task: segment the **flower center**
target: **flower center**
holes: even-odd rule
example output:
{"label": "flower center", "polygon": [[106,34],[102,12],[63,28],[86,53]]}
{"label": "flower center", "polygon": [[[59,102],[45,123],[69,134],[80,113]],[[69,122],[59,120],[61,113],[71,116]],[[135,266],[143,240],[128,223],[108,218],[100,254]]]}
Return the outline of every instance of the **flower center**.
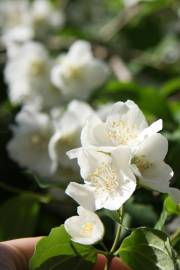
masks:
{"label": "flower center", "polygon": [[35,60],[31,63],[31,67],[30,71],[31,75],[36,76],[40,76],[44,74],[46,70],[46,66],[44,61],[40,60]]}
{"label": "flower center", "polygon": [[67,69],[66,73],[66,77],[69,79],[76,79],[80,77],[81,75],[81,69],[77,66],[70,64],[69,63]]}
{"label": "flower center", "polygon": [[80,234],[83,236],[84,236],[88,237],[91,236],[92,232],[93,232],[94,224],[89,222],[86,223],[81,226]]}
{"label": "flower center", "polygon": [[117,188],[119,185],[119,183],[116,171],[112,168],[110,164],[105,162],[99,167],[91,174],[90,179],[95,187],[96,191],[101,190],[101,191],[110,192],[114,192]]}
{"label": "flower center", "polygon": [[134,163],[136,165],[140,172],[144,172],[145,170],[150,168],[152,165],[152,163],[150,161],[146,160],[144,156],[135,156],[134,158],[133,156],[132,163]]}
{"label": "flower center", "polygon": [[38,134],[34,134],[33,136],[32,134],[31,140],[33,144],[37,144],[40,143],[41,139],[39,135]]}
{"label": "flower center", "polygon": [[138,134],[138,131],[136,126],[129,127],[123,120],[116,121],[112,120],[114,121],[110,121],[110,123],[108,123],[108,135],[110,139],[114,145],[118,145],[120,144],[125,145],[129,144],[129,142],[137,138]]}
{"label": "flower center", "polygon": [[37,134],[33,134],[31,137],[31,141],[34,147],[44,150],[42,149],[46,149],[47,145],[47,138],[44,137],[44,136]]}

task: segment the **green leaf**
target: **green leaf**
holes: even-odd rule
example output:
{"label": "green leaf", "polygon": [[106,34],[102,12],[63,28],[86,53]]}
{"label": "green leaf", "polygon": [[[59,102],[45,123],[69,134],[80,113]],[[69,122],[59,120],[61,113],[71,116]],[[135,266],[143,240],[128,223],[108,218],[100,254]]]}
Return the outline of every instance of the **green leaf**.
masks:
{"label": "green leaf", "polygon": [[179,77],[177,78],[175,78],[171,80],[164,84],[164,85],[161,90],[161,93],[164,95],[162,96],[168,97],[168,96],[176,94],[179,90],[180,86],[180,81]]}
{"label": "green leaf", "polygon": [[66,232],[63,225],[62,226],[52,229],[49,235],[38,242],[35,253],[30,262],[30,270],[47,270],[51,269],[56,270],[62,269],[61,270],[73,269],[84,270],[84,269],[88,270],[92,268],[96,261],[96,249],[92,246],[81,245],[71,241],[69,236]]}
{"label": "green leaf", "polygon": [[31,236],[34,232],[34,231],[36,224],[39,211],[39,204],[36,198],[32,195],[22,194],[23,195],[16,196],[6,201],[0,208],[0,218],[1,216],[0,225],[0,240],[5,240],[14,238]]}
{"label": "green leaf", "polygon": [[121,223],[121,221],[117,211],[111,211],[107,209],[100,209],[102,210],[98,210],[100,211],[98,212],[100,216],[106,216],[110,218],[112,220],[118,223]]}
{"label": "green leaf", "polygon": [[169,214],[175,214],[180,215],[180,205],[178,205],[174,202],[172,198],[168,196],[165,200],[164,203],[164,207]]}
{"label": "green leaf", "polygon": [[168,196],[164,201],[162,213],[161,213],[160,217],[155,226],[155,229],[162,230],[169,215],[173,214],[180,215],[180,206],[175,203],[172,198]]}
{"label": "green leaf", "polygon": [[153,226],[155,222],[156,222],[158,217],[153,208],[152,205],[148,204],[145,205],[141,203],[141,204],[136,202],[131,198],[124,206],[124,210],[133,218],[134,222],[140,226]]}
{"label": "green leaf", "polygon": [[126,264],[134,270],[177,270],[175,263],[174,252],[170,245],[169,239],[166,234],[160,231],[152,229],[146,228],[139,228],[131,233],[131,235],[124,239],[121,246],[119,250],[119,255]]}
{"label": "green leaf", "polygon": [[149,87],[148,89],[148,87],[143,89],[142,90],[140,93],[140,97],[139,102],[138,104],[143,111],[144,112],[151,113],[157,117],[159,117],[168,120],[172,120],[172,117],[170,109],[166,98],[160,93],[159,89]]}

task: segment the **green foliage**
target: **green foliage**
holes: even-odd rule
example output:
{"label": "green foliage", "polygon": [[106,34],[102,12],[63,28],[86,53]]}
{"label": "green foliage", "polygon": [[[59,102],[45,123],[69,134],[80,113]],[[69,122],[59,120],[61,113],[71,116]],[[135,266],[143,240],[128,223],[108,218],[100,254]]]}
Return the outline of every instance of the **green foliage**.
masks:
{"label": "green foliage", "polygon": [[164,207],[169,214],[173,214],[180,215],[180,205],[178,205],[174,202],[172,198],[168,196],[165,200],[164,203]]}
{"label": "green foliage", "polygon": [[36,226],[38,213],[39,211],[39,204],[37,200],[37,198],[32,195],[23,194],[18,196],[13,197],[5,202],[5,203],[1,205],[0,210],[0,240],[6,240],[14,238],[25,237],[27,237],[33,234]]}
{"label": "green foliage", "polygon": [[[132,6],[125,5],[125,0],[86,0],[50,0],[56,5],[64,10],[66,21],[64,27],[57,30],[56,34],[44,41],[47,46],[51,56],[56,56],[68,50],[70,44],[77,39],[87,39],[91,44],[95,55],[109,63],[112,70],[110,77],[105,84],[94,92],[88,101],[95,108],[99,105],[119,101],[134,100],[142,109],[150,123],[159,118],[163,118],[164,134],[169,139],[169,152],[166,160],[172,167],[174,171],[173,186],[180,187],[179,155],[180,151],[180,47],[180,0],[140,0]],[[60,224],[68,216],[67,209],[72,208],[70,204],[64,207],[64,202],[61,197],[53,196],[52,188],[56,187],[66,189],[67,181],[51,181],[25,173],[17,164],[12,162],[8,156],[6,146],[11,136],[10,127],[19,108],[13,108],[8,99],[8,88],[4,81],[3,75],[6,59],[5,51],[1,50],[0,69],[0,156],[0,173],[2,181],[7,181],[6,186],[18,189],[18,196],[8,188],[0,187],[0,240],[4,240],[35,235],[43,235],[51,228]],[[170,230],[168,225],[172,225],[175,215],[180,215],[180,209],[170,197],[166,198],[163,205],[162,197],[156,193],[149,192],[149,194],[136,190],[135,199],[127,202],[124,207],[125,216],[122,226],[122,234],[119,243],[127,232],[132,231],[131,235],[124,239],[119,250],[119,256],[134,270],[180,270],[180,262],[174,263],[175,255],[170,245],[167,235],[157,230],[163,230],[169,234],[173,248],[180,253],[180,235],[178,229],[175,233]],[[96,259],[96,249],[93,247],[76,244],[71,241],[63,226],[60,226],[52,230],[49,236],[42,239],[38,244],[30,264],[31,270],[62,269],[75,269],[79,270],[92,269]],[[106,227],[105,243],[109,249],[115,232],[115,223],[121,223],[118,213],[102,209],[99,213]],[[112,59],[115,56],[128,72],[130,78],[120,80],[119,77],[123,77],[121,67],[115,75]],[[140,226],[155,227],[156,230],[144,228],[135,229]],[[37,191],[41,199],[33,195]],[[42,205],[40,212],[40,201]]]}
{"label": "green foliage", "polygon": [[147,228],[139,228],[131,233],[131,235],[124,239],[121,246],[119,250],[119,255],[126,264],[130,267],[135,270],[140,270],[138,269],[145,270],[177,270],[176,265],[174,256],[175,256],[170,244],[169,240],[166,234],[160,231]]}
{"label": "green foliage", "polygon": [[163,209],[159,219],[155,226],[155,228],[159,230],[163,230],[165,223],[168,217],[168,216],[173,214],[176,215],[180,215],[180,205],[177,205],[170,196],[167,196],[165,200],[164,199]]}
{"label": "green foliage", "polygon": [[55,228],[50,232],[49,236],[44,238],[38,242],[35,253],[30,262],[30,270],[44,270],[55,269],[53,270],[60,269],[64,270],[71,269],[75,269],[82,270],[87,269],[92,269],[93,264],[95,264],[96,260],[96,250],[94,247],[77,244],[71,241],[69,236],[66,232],[63,225],[59,227]]}

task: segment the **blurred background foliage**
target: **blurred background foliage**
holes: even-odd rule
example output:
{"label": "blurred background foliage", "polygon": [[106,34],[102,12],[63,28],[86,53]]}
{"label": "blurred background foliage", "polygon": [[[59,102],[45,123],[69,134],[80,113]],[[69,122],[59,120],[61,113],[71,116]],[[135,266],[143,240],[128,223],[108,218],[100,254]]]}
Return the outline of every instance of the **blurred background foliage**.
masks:
{"label": "blurred background foliage", "polygon": [[[71,43],[79,38],[87,40],[92,43],[94,54],[98,57],[108,61],[113,71],[110,80],[100,88],[95,90],[89,100],[91,106],[123,100],[132,99],[140,106],[150,122],[162,117],[164,124],[163,134],[169,139],[169,152],[167,158],[175,173],[172,182],[172,186],[180,187],[180,171],[179,167],[180,149],[180,0],[149,0],[145,1],[127,0],[85,0],[53,0],[53,4],[64,11],[66,19],[64,27],[56,32],[51,38],[46,40],[50,52],[55,55],[62,51],[66,51]],[[7,97],[6,86],[3,79],[3,72],[6,59],[6,53],[2,46],[0,58],[0,174],[0,240],[33,235],[46,235],[51,228],[63,222],[66,217],[75,212],[75,203],[69,198],[63,196],[61,190],[51,191],[46,187],[40,188],[34,176],[30,173],[19,168],[17,164],[9,159],[6,150],[6,145],[11,137],[10,126],[18,109],[11,105]],[[164,196],[160,196],[158,193],[139,189],[130,201],[126,205],[127,214],[126,225],[132,227],[144,225],[153,226],[157,221],[162,209],[162,204]],[[166,231],[172,232],[177,221],[172,214],[168,220]]]}

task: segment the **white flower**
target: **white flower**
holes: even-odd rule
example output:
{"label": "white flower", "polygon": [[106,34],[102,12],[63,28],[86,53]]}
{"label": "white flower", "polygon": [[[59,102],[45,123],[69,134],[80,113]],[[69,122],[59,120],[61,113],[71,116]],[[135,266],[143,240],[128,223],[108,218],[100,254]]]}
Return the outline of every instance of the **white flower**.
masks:
{"label": "white flower", "polygon": [[[98,150],[90,148],[85,149],[81,148],[78,152],[77,156],[79,165],[81,170],[81,175],[85,182],[85,184],[79,186],[79,193],[77,190],[77,196],[72,190],[72,183],[67,191],[70,196],[83,206],[87,207],[87,203],[81,195],[82,190],[84,185],[84,192],[88,191],[94,194],[95,201],[95,205],[96,209],[105,208],[111,210],[115,210],[119,209],[122,205],[132,194],[135,190],[136,186],[136,180],[132,172],[130,163],[131,159],[131,152],[129,148],[125,146],[121,146],[111,151],[111,156],[110,154],[99,152],[102,150],[96,151]],[[78,185],[76,185],[76,189],[78,190]],[[80,195],[78,198],[78,194]]]}
{"label": "white flower", "polygon": [[37,1],[33,1],[31,8],[31,20],[32,26],[34,30],[35,34],[38,38],[43,36],[43,35],[47,34],[49,29],[52,28],[58,28],[62,26],[64,22],[64,16],[61,10],[57,10],[48,0],[35,0]]}
{"label": "white flower", "polygon": [[80,205],[81,205],[85,208],[92,211],[95,211],[95,200],[94,193],[85,185],[79,184],[75,182],[71,182],[66,189],[65,193],[71,197],[73,199]]}
{"label": "white flower", "polygon": [[69,52],[65,55],[60,56],[59,61],[52,70],[51,77],[52,82],[56,87],[60,89],[65,99],[80,98],[78,99],[84,100],[88,98],[93,89],[101,85],[107,78],[109,72],[107,67],[105,63],[100,60],[95,58],[92,54],[91,48],[89,43],[85,41],[76,41],[70,48]]}
{"label": "white flower", "polygon": [[168,142],[166,138],[160,134],[155,134],[144,140],[144,142],[135,150],[134,155],[132,159],[132,165],[134,172],[138,178],[141,185],[152,189],[160,192],[169,194],[177,204],[180,204],[180,190],[169,186],[170,184],[170,180],[173,176],[173,170],[169,165],[164,162],[164,159],[167,153],[168,149]]}
{"label": "white flower", "polygon": [[60,100],[60,96],[59,91],[55,90],[50,84],[49,73],[50,73],[51,63],[48,53],[46,49],[42,44],[35,42],[28,42],[21,47],[15,57],[11,57],[13,58],[8,61],[5,71],[5,79],[9,86],[9,95],[10,99],[13,104],[24,104],[30,102],[35,103],[39,103],[47,106],[56,103]]}
{"label": "white flower", "polygon": [[2,42],[5,46],[9,47],[9,43],[19,43],[24,42],[29,40],[34,37],[34,32],[31,25],[31,19],[29,10],[30,6],[27,0],[7,0],[5,1],[1,1],[0,4],[0,22],[2,37]]}
{"label": "white flower", "polygon": [[85,126],[82,131],[81,138],[81,142],[83,147],[88,146],[98,146],[96,147],[105,146],[112,146],[127,145],[133,148],[140,144],[144,139],[161,130],[162,128],[162,120],[158,120],[148,127],[148,125],[143,114],[137,105],[132,101],[128,100],[127,102],[118,102],[113,105],[111,112],[107,116],[106,121],[104,122],[96,116],[92,117]]}
{"label": "white flower", "polygon": [[45,37],[45,34],[49,34],[49,30],[62,26],[64,22],[64,16],[61,10],[57,10],[48,0],[36,0],[31,3],[27,0],[8,0],[0,2],[0,25],[2,29],[2,39],[5,46],[10,42],[25,42],[33,38],[41,39]]}
{"label": "white flower", "polygon": [[7,31],[15,27],[23,25],[29,25],[30,21],[29,10],[29,5],[28,1],[24,0],[8,0],[4,1],[1,1],[0,4],[0,23],[1,27],[3,30],[3,32]]}
{"label": "white flower", "polygon": [[113,105],[112,103],[108,103],[106,104],[102,104],[98,106],[97,110],[97,114],[100,118],[101,120],[105,121],[107,117],[112,110]]}
{"label": "white flower", "polygon": [[64,224],[65,229],[67,232],[71,237],[72,241],[82,244],[87,245],[95,244],[96,243],[102,239],[104,235],[104,228],[103,224],[97,214],[88,210],[84,209],[83,207],[79,206],[77,210],[79,216],[74,216],[66,220]]}
{"label": "white flower", "polygon": [[23,43],[30,41],[33,37],[34,33],[31,27],[25,25],[21,25],[19,26],[13,27],[13,28],[4,33],[4,34],[2,37],[2,43],[5,45],[8,52],[8,57],[11,56],[11,47],[16,45],[18,47],[22,46]]}
{"label": "white flower", "polygon": [[144,140],[142,144],[138,146],[134,153],[134,155],[131,162],[135,165],[134,169],[136,174],[139,178],[140,185],[146,186],[150,188],[164,193],[168,193],[169,186],[169,182],[173,175],[173,172],[170,166],[165,163],[164,160],[168,150],[168,142],[166,138],[160,134],[157,133]]}
{"label": "white flower", "polygon": [[66,152],[73,148],[81,146],[80,145],[80,135],[82,127],[87,119],[89,117],[95,113],[93,110],[87,103],[81,102],[75,100],[71,102],[70,102],[66,110],[61,116],[59,121],[57,120],[55,121],[55,125],[56,131],[50,141],[49,148],[49,150],[50,156],[53,161],[55,166],[61,165],[65,167],[72,167],[75,169],[77,169],[75,162],[71,162],[66,156]]}
{"label": "white flower", "polygon": [[9,155],[13,160],[17,162],[20,166],[25,167],[39,174],[39,175],[47,177],[53,173],[53,165],[52,161],[49,156],[48,149],[48,144],[53,132],[53,128],[50,119],[47,114],[31,110],[26,106],[16,117],[16,126],[12,126],[13,136],[7,147]]}

